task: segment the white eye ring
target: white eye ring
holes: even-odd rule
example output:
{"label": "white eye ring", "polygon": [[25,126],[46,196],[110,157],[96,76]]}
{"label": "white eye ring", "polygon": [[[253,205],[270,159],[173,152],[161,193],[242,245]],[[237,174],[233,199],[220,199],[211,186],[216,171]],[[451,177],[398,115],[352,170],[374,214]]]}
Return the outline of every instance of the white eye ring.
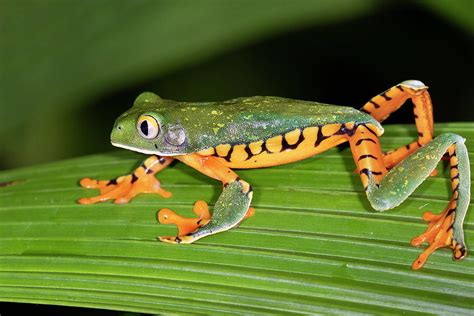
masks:
{"label": "white eye ring", "polygon": [[159,125],[157,121],[153,116],[149,115],[142,115],[138,118],[137,125],[137,129],[141,137],[145,138],[146,139],[152,139],[156,137],[159,133],[160,129]]}

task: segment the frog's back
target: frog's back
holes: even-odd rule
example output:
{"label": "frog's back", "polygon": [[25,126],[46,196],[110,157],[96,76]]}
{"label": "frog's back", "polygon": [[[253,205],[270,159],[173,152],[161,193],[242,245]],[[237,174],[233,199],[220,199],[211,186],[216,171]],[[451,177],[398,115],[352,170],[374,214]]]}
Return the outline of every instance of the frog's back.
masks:
{"label": "frog's back", "polygon": [[173,111],[180,117],[190,115],[186,120],[181,120],[186,126],[192,152],[223,144],[246,144],[267,139],[284,134],[296,129],[304,129],[310,127],[320,127],[329,125],[350,123],[359,124],[372,124],[376,130],[377,134],[383,134],[383,127],[371,116],[354,108],[334,105],[276,97],[270,97],[254,96],[256,97],[239,98],[221,102],[203,103],[179,103],[180,111]]}
{"label": "frog's back", "polygon": [[346,141],[346,134],[351,132],[357,125],[364,124],[370,128],[375,134],[381,135],[383,130],[380,124],[372,116],[352,108],[276,97],[258,97],[239,98],[218,103],[192,103],[180,104],[181,110],[172,112],[181,114],[174,119],[179,119],[186,126],[187,136],[189,141],[187,150],[206,156],[215,156],[223,164],[231,168],[255,168],[272,166],[304,159],[322,152]]}

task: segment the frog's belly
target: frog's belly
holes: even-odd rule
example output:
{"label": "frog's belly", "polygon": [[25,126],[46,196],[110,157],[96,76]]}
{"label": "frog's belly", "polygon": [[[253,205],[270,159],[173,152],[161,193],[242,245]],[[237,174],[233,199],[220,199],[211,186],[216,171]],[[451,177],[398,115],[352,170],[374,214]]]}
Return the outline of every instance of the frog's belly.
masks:
{"label": "frog's belly", "polygon": [[341,124],[333,124],[320,127],[309,127],[302,129],[296,129],[283,135],[279,135],[263,141],[259,141],[248,144],[239,144],[235,145],[225,144],[219,145],[214,148],[209,148],[198,153],[200,154],[216,156],[221,163],[230,168],[258,168],[279,165],[301,160],[325,151],[346,141],[346,137],[341,131]]}

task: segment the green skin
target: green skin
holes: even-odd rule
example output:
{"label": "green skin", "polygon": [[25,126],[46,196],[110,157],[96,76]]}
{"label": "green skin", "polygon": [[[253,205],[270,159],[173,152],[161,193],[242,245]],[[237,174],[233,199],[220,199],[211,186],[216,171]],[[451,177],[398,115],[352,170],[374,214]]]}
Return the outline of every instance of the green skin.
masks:
{"label": "green skin", "polygon": [[[369,115],[352,108],[276,97],[258,97],[241,98],[220,102],[193,103],[183,102],[178,102],[162,99],[157,95],[146,91],[137,97],[133,107],[118,118],[112,131],[111,140],[114,145],[145,153],[166,156],[189,154],[220,144],[232,144],[247,143],[269,138],[299,128],[304,128],[310,126],[320,126],[335,123],[355,122],[356,124],[369,123],[377,127],[382,135],[383,129],[379,122]],[[160,132],[156,139],[147,140],[140,136],[136,129],[137,119],[142,113],[155,117],[160,124]]]}
{"label": "green skin", "polygon": [[[356,124],[368,123],[375,126],[377,135],[383,134],[383,129],[379,122],[369,115],[353,108],[274,97],[260,97],[240,98],[222,102],[193,103],[165,100],[153,93],[146,92],[137,97],[133,107],[118,118],[111,135],[111,141],[116,146],[144,153],[165,156],[176,156],[195,153],[201,150],[221,144],[232,144],[249,143],[270,138],[298,128],[338,123],[339,124],[351,122]],[[464,245],[462,225],[470,200],[470,171],[467,151],[462,137],[447,132],[437,137],[389,171],[380,184],[376,186],[374,178],[369,178],[369,185],[366,192],[371,205],[375,210],[382,211],[398,206],[428,177],[451,145],[456,143],[456,153],[459,163],[460,182],[458,203],[455,214],[454,238],[459,244]],[[238,224],[244,217],[251,201],[252,194],[244,193],[239,183],[235,182],[226,187],[216,203],[211,221],[191,234],[182,242],[191,242],[211,234],[230,229]],[[161,129],[154,139],[144,139],[137,130],[137,120],[142,115],[150,115],[158,121]]]}

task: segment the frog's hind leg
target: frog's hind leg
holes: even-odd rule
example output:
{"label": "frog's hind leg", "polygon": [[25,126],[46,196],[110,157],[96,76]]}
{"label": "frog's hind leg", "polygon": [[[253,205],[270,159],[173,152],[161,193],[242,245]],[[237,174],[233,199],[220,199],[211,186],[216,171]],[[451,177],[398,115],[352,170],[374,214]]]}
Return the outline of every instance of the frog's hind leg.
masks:
{"label": "frog's hind leg", "polygon": [[153,155],[146,159],[132,174],[120,177],[110,180],[98,180],[87,178],[81,179],[80,183],[82,187],[95,189],[99,189],[100,193],[98,196],[87,198],[82,198],[77,201],[81,204],[91,204],[99,202],[103,202],[109,200],[115,200],[115,203],[120,204],[127,203],[137,195],[141,193],[155,193],[165,198],[170,197],[171,193],[163,189],[158,179],[154,176],[171,163],[173,159],[172,157],[164,157]]}
{"label": "frog's hind leg", "polygon": [[429,88],[418,80],[407,80],[393,87],[374,97],[361,108],[362,111],[371,115],[377,120],[381,122],[388,118],[391,114],[397,110],[410,98],[414,106],[414,112],[415,122],[418,133],[418,140],[411,143],[388,152],[384,156],[384,163],[388,170],[392,168],[406,157],[414,152],[419,148],[431,141],[433,137],[433,119],[432,104],[430,96],[427,90]]}
{"label": "frog's hind leg", "polygon": [[[203,237],[225,231],[235,227],[245,218],[253,215],[254,209],[249,207],[252,198],[253,192],[251,187],[248,183],[241,179],[230,169],[221,164],[216,158],[209,156],[204,157],[196,154],[175,157],[178,159],[205,174],[211,177],[222,181],[224,188],[222,193],[219,197],[215,204],[212,217],[209,218],[209,213],[205,211],[203,216],[194,210],[199,218],[191,219],[182,217],[167,209],[160,210],[158,216],[161,223],[168,223],[178,225],[178,236],[163,236],[159,237],[160,241],[171,243],[191,243]],[[207,209],[207,204],[199,200],[195,205],[199,204]],[[168,217],[171,214],[173,218]]]}
{"label": "frog's hind leg", "polygon": [[361,179],[369,201],[375,210],[382,211],[396,207],[404,201],[431,173],[446,152],[450,155],[451,173],[451,179],[453,195],[447,207],[441,214],[437,215],[427,212],[423,218],[430,222],[426,232],[412,240],[412,245],[419,245],[427,241],[429,245],[413,264],[414,269],[421,268],[430,254],[440,247],[450,247],[453,251],[453,258],[460,261],[467,253],[464,241],[462,225],[470,200],[470,173],[467,149],[464,144],[464,139],[456,134],[448,133],[440,135],[407,157],[388,172],[383,161],[383,155],[376,135],[369,130],[365,125],[360,125],[352,136],[347,136],[355,162],[360,172]]}

